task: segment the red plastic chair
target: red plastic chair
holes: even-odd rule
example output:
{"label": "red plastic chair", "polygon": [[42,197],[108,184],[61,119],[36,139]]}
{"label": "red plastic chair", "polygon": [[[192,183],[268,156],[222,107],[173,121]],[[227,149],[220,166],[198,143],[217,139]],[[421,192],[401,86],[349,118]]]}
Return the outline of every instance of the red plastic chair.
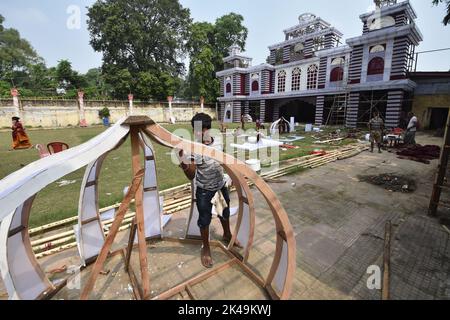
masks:
{"label": "red plastic chair", "polygon": [[48,153],[44,146],[40,144],[37,144],[35,148],[38,150],[40,158],[44,158],[50,156],[50,153]]}
{"label": "red plastic chair", "polygon": [[69,145],[65,143],[61,142],[52,142],[47,145],[47,148],[50,154],[54,154],[62,152],[68,149],[69,149]]}

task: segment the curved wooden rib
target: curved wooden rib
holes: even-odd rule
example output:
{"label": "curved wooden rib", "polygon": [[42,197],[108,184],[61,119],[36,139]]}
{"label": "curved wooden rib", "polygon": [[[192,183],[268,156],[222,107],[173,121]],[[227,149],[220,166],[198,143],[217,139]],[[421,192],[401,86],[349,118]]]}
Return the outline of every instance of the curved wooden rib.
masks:
{"label": "curved wooden rib", "polygon": [[243,253],[242,260],[245,264],[248,260],[253,243],[255,224],[255,215],[253,195],[244,177],[240,174],[234,172],[228,168],[226,170],[228,175],[232,178],[239,200],[239,208],[238,217],[232,239],[227,249],[232,250],[237,239],[243,246]]}
{"label": "curved wooden rib", "polygon": [[32,205],[35,195],[27,200],[10,215],[5,218],[1,223],[0,254],[0,261],[3,279],[10,299],[23,299],[28,300],[37,299],[47,293],[55,289],[53,285],[48,279],[38,263],[33,252],[28,232],[28,223]]}
{"label": "curved wooden rib", "polygon": [[[191,154],[200,154],[211,158],[221,163],[228,172],[232,171],[250,179],[261,193],[267,202],[272,212],[275,222],[277,234],[277,243],[275,257],[271,270],[266,280],[266,288],[273,297],[271,298],[288,299],[292,288],[292,283],[296,264],[295,260],[296,246],[293,230],[288,218],[287,214],[273,191],[257,174],[242,162],[222,152],[212,148],[185,140],[173,135],[162,127],[156,124],[152,124],[145,127],[144,131],[150,138],[167,147],[179,149]],[[279,275],[283,268],[286,275],[282,277],[278,276],[278,279],[282,279],[282,286],[277,286],[276,290],[273,289],[273,281],[276,275]],[[283,248],[285,248],[285,253],[283,256]]]}

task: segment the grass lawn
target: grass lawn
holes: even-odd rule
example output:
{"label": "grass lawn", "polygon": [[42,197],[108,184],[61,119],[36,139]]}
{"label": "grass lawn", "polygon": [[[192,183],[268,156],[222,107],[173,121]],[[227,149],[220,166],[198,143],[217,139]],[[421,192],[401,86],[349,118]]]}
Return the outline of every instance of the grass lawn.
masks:
{"label": "grass lawn", "polygon": [[[85,167],[48,186],[39,193],[34,203],[30,221],[31,227],[35,227],[77,215],[80,186],[84,175]],[[110,153],[104,163],[100,177],[99,192],[100,207],[104,207],[121,201],[123,196],[123,189],[130,184],[131,176],[131,152],[130,139],[119,149]],[[53,141],[60,141],[68,143],[72,147],[84,143],[104,131],[104,127],[92,127],[88,128],[76,128],[27,130],[32,143],[45,145]],[[39,159],[38,151],[34,149],[17,151],[9,151],[11,143],[11,133],[3,130],[0,134],[0,179]],[[181,170],[172,163],[169,149],[154,144],[156,153],[158,177],[160,190],[177,186],[188,182]],[[281,161],[305,155],[318,147],[313,145],[315,139],[313,134],[298,133],[307,138],[294,144],[301,148],[280,152]],[[178,129],[185,129],[191,131],[190,124],[179,124],[175,125],[164,125],[165,128],[172,132]],[[76,182],[62,186],[57,183],[63,181]],[[320,146],[324,149],[330,149],[335,147],[329,146]],[[230,130],[238,125],[229,126]],[[219,128],[216,122],[213,127]],[[353,141],[344,141],[348,143]]]}

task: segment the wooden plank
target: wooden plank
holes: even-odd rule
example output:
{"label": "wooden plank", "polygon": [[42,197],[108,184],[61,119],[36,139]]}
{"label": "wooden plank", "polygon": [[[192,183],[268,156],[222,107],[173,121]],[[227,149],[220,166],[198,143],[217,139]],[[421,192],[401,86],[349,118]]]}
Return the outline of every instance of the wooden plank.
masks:
{"label": "wooden plank", "polygon": [[435,179],[435,181],[431,197],[429,208],[429,216],[436,216],[440,201],[442,190],[439,186],[443,186],[445,182],[446,172],[450,157],[450,149],[444,147],[450,144],[450,113],[449,113],[447,121],[446,131],[445,131],[443,147],[441,152],[441,156],[439,161],[439,165]]}
{"label": "wooden plank", "polygon": [[22,231],[26,229],[26,227],[22,225],[13,229],[8,232],[8,238],[9,238],[17,234],[22,232]]}
{"label": "wooden plank", "polygon": [[382,298],[382,300],[390,300],[390,259],[392,228],[392,224],[389,220],[386,224],[385,228],[384,251],[383,274]]}
{"label": "wooden plank", "polygon": [[87,283],[82,292],[80,299],[83,300],[87,300],[93,288],[94,288],[95,282],[108,256],[109,251],[119,230],[121,223],[129,207],[131,200],[135,195],[138,188],[142,185],[142,181],[145,171],[141,170],[136,174],[126,195],[116,215],[116,219],[110,229],[103,246],[94,265]]}
{"label": "wooden plank", "polygon": [[132,226],[130,232],[128,246],[126,253],[125,260],[125,270],[128,272],[131,257],[134,243],[134,240],[136,236],[137,228],[136,219],[133,219]]}
{"label": "wooden plank", "polygon": [[[144,300],[150,293],[150,282],[148,269],[147,248],[145,233],[143,201],[143,184],[140,184],[135,194],[135,202],[136,216],[135,216],[137,227],[139,259],[142,279],[143,294]],[[131,130],[131,140],[132,162],[132,168],[134,175],[142,169],[141,162],[139,129],[132,127]]]}
{"label": "wooden plank", "polygon": [[229,268],[236,263],[237,259],[232,259],[226,263],[215,267],[189,280],[184,282],[153,298],[150,300],[164,300],[168,299],[181,292],[181,291],[185,291],[186,285],[194,286],[199,283]]}
{"label": "wooden plank", "polygon": [[188,283],[186,286],[186,290],[185,290],[191,299],[192,300],[198,300],[195,295],[192,288]]}
{"label": "wooden plank", "polygon": [[[126,270],[129,276],[130,280],[133,290],[134,295],[136,300],[142,300],[143,296],[142,287],[140,286],[132,266],[129,265]],[[126,256],[127,252],[124,251],[126,250],[120,250],[121,253],[124,260],[125,263],[126,261]]]}

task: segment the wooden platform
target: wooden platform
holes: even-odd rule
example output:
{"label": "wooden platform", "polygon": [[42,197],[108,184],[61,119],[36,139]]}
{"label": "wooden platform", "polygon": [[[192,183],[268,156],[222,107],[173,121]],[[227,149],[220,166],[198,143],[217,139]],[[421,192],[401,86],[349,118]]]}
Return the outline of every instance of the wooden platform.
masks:
{"label": "wooden platform", "polygon": [[[158,299],[170,289],[181,285],[183,286],[169,294],[169,299],[186,300],[265,300],[270,298],[265,290],[258,285],[242,268],[237,259],[223,250],[217,241],[211,246],[214,263],[214,269],[207,269],[202,266],[200,259],[201,244],[196,241],[185,241],[181,242],[175,239],[149,241],[147,246],[148,260],[148,268],[150,276],[150,299]],[[135,296],[130,277],[125,270],[123,256],[119,250],[107,259],[104,270],[107,274],[100,275],[89,299],[100,300],[134,300]],[[52,300],[80,300],[80,289],[69,280],[69,284],[58,292]],[[130,266],[137,279],[141,279],[138,248],[134,247],[130,262]],[[91,265],[81,271],[79,278],[81,282],[80,288],[83,288],[92,269]],[[192,285],[185,282],[192,280]],[[237,297],[236,292],[241,293]],[[77,279],[75,275],[72,279]]]}

